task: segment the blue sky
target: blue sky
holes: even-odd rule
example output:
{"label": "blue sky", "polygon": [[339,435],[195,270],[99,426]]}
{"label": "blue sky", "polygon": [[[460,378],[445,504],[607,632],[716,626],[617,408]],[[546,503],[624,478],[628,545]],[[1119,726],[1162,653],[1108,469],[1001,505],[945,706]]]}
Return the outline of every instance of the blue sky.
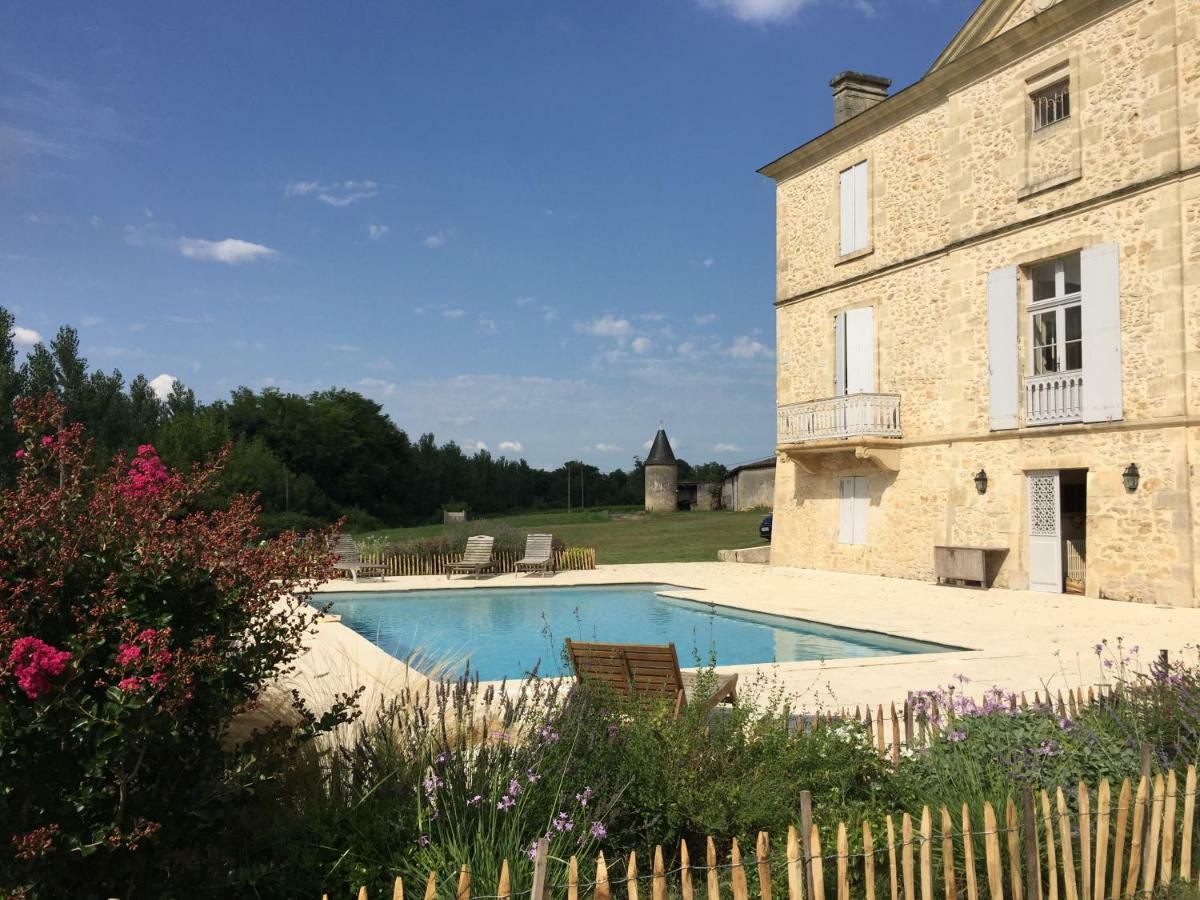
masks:
{"label": "blue sky", "polygon": [[774,440],[773,189],[755,169],[831,126],[830,76],[848,67],[892,77],[895,90],[917,79],[974,7],[970,0],[536,0],[361,3],[35,4],[3,0],[0,39],[0,303],[16,312],[22,340],[74,324],[93,366],[178,377],[208,401],[241,384],[301,392],[346,385],[377,399],[402,428],[548,466],[580,456],[606,469],[629,465],[663,419],[681,457],[730,463],[770,454]]}

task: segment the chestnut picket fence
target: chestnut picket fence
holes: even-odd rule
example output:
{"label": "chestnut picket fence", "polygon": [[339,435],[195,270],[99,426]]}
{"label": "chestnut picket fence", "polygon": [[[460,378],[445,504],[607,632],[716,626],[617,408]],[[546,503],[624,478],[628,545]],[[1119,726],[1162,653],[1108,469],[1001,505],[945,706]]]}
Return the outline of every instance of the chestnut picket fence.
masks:
{"label": "chestnut picket fence", "polygon": [[[384,575],[391,576],[441,575],[446,573],[448,565],[463,558],[461,553],[439,554],[402,555],[362,552],[360,558],[365,563],[384,565]],[[594,570],[596,566],[596,552],[594,548],[575,547],[553,551],[554,570]],[[523,552],[499,550],[493,552],[492,560],[494,565],[492,572],[504,574],[516,572],[516,562],[523,557]]]}

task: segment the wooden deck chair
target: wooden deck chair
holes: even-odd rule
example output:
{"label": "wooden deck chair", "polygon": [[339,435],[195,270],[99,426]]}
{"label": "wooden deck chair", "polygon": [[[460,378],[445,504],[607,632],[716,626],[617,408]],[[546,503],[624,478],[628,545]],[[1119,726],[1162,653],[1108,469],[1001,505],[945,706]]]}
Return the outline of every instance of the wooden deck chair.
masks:
{"label": "wooden deck chair", "polygon": [[352,535],[346,534],[339,534],[334,541],[331,549],[337,558],[333,565],[335,569],[349,574],[353,581],[357,581],[360,575],[364,577],[376,577],[383,581],[386,570],[384,564],[363,562],[357,545]]}
{"label": "wooden deck chair", "polygon": [[539,572],[543,574],[551,574],[554,567],[553,548],[552,550],[553,538],[551,534],[529,534],[527,538],[524,557],[516,562],[516,572]]}
{"label": "wooden deck chair", "polygon": [[482,572],[494,567],[492,556],[494,537],[486,535],[476,535],[468,538],[463,556],[460,560],[448,563],[446,572],[448,580],[453,573],[466,573],[477,577]]}
{"label": "wooden deck chair", "polygon": [[698,679],[697,673],[681,673],[674,644],[659,645],[581,642],[566,639],[566,646],[576,677],[582,682],[614,693],[617,697],[633,700],[647,700],[660,699],[674,702],[675,714],[680,715],[688,703],[709,711],[720,703],[736,701],[737,674],[716,676],[716,683],[711,693],[697,697],[695,691]]}

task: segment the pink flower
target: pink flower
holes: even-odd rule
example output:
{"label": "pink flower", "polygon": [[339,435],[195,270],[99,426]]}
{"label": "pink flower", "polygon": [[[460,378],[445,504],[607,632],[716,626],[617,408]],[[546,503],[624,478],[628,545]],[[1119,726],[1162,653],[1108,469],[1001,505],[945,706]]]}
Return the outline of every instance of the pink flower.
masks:
{"label": "pink flower", "polygon": [[118,689],[127,693],[134,693],[142,690],[142,679],[136,676],[133,676],[122,679],[117,685]]}
{"label": "pink flower", "polygon": [[128,499],[134,499],[153,495],[159,491],[163,485],[170,477],[169,471],[159,458],[153,446],[147,444],[139,446],[136,456],[132,462],[125,482],[117,487],[120,493]]}
{"label": "pink flower", "polygon": [[49,447],[53,442],[54,438],[48,435],[41,436],[40,442],[42,447]]}
{"label": "pink flower", "polygon": [[124,643],[120,645],[116,659],[117,663],[123,667],[128,667],[138,662],[142,655],[142,648],[134,644]]}
{"label": "pink flower", "polygon": [[166,674],[160,671],[156,671],[148,679],[151,686],[156,689],[160,689],[166,685],[168,678]]}
{"label": "pink flower", "polygon": [[18,449],[15,454],[17,459],[23,459],[26,455],[26,451],[23,449]]}
{"label": "pink flower", "polygon": [[140,643],[149,643],[156,639],[158,635],[158,630],[149,628],[143,630],[134,639]]}
{"label": "pink flower", "polygon": [[70,652],[59,650],[35,637],[23,637],[14,642],[8,658],[8,664],[17,678],[18,685],[30,700],[35,699],[49,692],[52,687],[51,679],[57,677],[63,673],[71,656]]}

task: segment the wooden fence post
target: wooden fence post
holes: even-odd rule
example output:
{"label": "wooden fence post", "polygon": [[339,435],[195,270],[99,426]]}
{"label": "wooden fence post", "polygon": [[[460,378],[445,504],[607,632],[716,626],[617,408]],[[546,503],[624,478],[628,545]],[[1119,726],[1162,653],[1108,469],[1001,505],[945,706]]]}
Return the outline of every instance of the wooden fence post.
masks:
{"label": "wooden fence post", "polygon": [[964,848],[964,856],[965,874],[967,889],[967,900],[978,900],[977,877],[975,866],[975,859],[970,816],[968,805],[964,803],[962,809],[962,824]]}
{"label": "wooden fence post", "polygon": [[461,867],[455,895],[456,900],[470,900],[470,866],[464,863]]}
{"label": "wooden fence post", "polygon": [[607,867],[602,850],[597,856],[595,881],[594,890],[594,900],[610,900],[610,887],[608,879]]}
{"label": "wooden fence post", "polygon": [[1005,810],[1007,835],[1007,846],[1009,861],[1009,869],[1012,900],[1023,900],[1024,893],[1021,875],[1020,850],[1020,829],[1016,805],[1013,799],[1011,795],[1007,798]]}
{"label": "wooden fence post", "polygon": [[652,889],[651,894],[652,900],[666,900],[667,896],[665,873],[662,850],[661,845],[656,845],[653,859],[652,870]]}
{"label": "wooden fence post", "polygon": [[869,822],[865,818],[862,824],[863,836],[864,887],[865,895],[865,900],[875,900],[875,864],[873,838]]}
{"label": "wooden fence post", "polygon": [[543,836],[537,841],[534,857],[534,868],[531,889],[531,900],[546,900],[547,894],[547,866],[549,841]]}
{"label": "wooden fence post", "polygon": [[431,871],[427,880],[424,896],[424,900],[436,900],[437,878],[436,871]]}
{"label": "wooden fence post", "polygon": [[761,900],[771,900],[771,881],[769,852],[769,837],[766,831],[760,831],[757,838],[756,851],[757,870]]}
{"label": "wooden fence post", "polygon": [[941,844],[942,854],[943,888],[945,900],[957,900],[953,843],[953,827],[948,809],[944,804],[941,808]]}
{"label": "wooden fence post", "polygon": [[694,900],[694,896],[691,873],[689,851],[685,840],[680,840],[680,878],[681,900]]}
{"label": "wooden fence post", "polygon": [[811,836],[813,829],[811,792],[807,790],[801,790],[800,797],[801,831],[800,836],[801,840],[802,860],[805,881],[806,895],[810,900],[815,897],[815,889],[812,862]]}
{"label": "wooden fence post", "polygon": [[720,900],[720,889],[717,868],[717,857],[714,840],[709,835],[706,845],[706,857],[707,869],[706,874],[707,900]]}
{"label": "wooden fence post", "polygon": [[1032,788],[1026,787],[1023,791],[1023,808],[1022,835],[1024,847],[1025,873],[1025,888],[1029,900],[1042,900],[1043,895],[1041,881],[1040,855],[1037,842],[1037,832],[1038,824],[1035,811]]}
{"label": "wooden fence post", "polygon": [[735,837],[732,842],[731,855],[731,884],[733,900],[748,900],[749,896],[746,876],[739,844]]}

